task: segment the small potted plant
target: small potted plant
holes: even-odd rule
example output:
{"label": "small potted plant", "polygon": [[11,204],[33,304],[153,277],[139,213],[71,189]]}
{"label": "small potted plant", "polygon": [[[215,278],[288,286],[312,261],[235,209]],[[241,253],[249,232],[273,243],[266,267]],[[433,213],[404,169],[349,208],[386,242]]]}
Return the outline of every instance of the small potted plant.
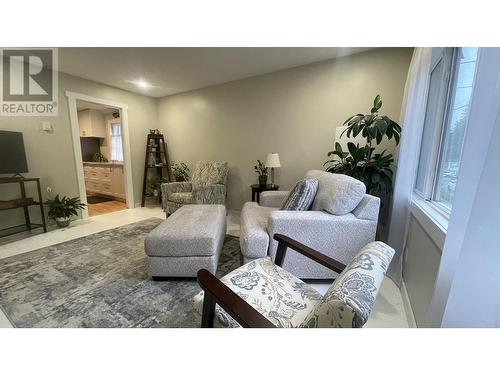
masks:
{"label": "small potted plant", "polygon": [[171,166],[172,168],[172,172],[175,178],[176,183],[177,182],[181,182],[188,181],[189,179],[189,173],[190,171],[188,167],[184,162],[180,162],[180,163],[173,162]]}
{"label": "small potted plant", "polygon": [[254,166],[254,169],[258,176],[259,182],[260,185],[263,186],[267,185],[267,176],[268,168],[266,167],[265,166],[263,162],[259,160],[257,160],[257,165]]}
{"label": "small potted plant", "polygon": [[48,206],[48,218],[55,220],[55,221],[59,228],[66,227],[70,224],[70,218],[78,214],[78,210],[82,209],[87,205],[80,202],[80,197],[69,198],[65,196],[61,198],[57,194],[54,199],[49,199],[45,202]]}

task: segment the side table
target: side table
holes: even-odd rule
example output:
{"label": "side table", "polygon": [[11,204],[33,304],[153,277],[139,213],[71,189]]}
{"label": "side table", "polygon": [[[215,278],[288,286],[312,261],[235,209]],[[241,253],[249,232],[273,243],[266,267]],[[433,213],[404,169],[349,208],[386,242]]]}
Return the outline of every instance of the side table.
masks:
{"label": "side table", "polygon": [[268,185],[253,184],[252,186],[251,184],[252,194],[252,201],[256,201],[256,202],[260,203],[260,193],[264,191],[276,191],[279,189],[279,185],[275,185],[267,184]]}

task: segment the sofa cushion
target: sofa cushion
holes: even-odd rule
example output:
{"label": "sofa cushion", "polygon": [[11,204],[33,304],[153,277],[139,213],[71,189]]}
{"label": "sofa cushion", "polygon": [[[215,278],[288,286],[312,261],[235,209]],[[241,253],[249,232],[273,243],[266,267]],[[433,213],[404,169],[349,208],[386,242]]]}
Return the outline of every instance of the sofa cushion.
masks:
{"label": "sofa cushion", "polygon": [[[244,265],[221,278],[221,281],[263,315],[277,327],[298,327],[309,313],[321,301],[322,297],[315,289],[273,263],[269,258],[260,258]],[[216,309],[216,322],[218,326],[227,327],[239,327],[239,324],[217,304]],[[195,311],[202,315],[203,291],[194,298]]]}
{"label": "sofa cushion", "polygon": [[268,255],[269,239],[268,228],[268,220],[271,212],[278,210],[277,208],[261,206],[255,202],[246,202],[243,207],[240,218],[240,245],[241,251],[245,258],[260,258]]}
{"label": "sofa cushion", "polygon": [[298,181],[295,185],[290,191],[288,195],[282,203],[280,210],[304,211],[308,210],[311,206],[314,200],[317,191],[318,185],[318,179],[305,179]]}
{"label": "sofa cushion", "polygon": [[325,294],[320,303],[316,304],[314,308],[305,319],[300,327],[322,327],[353,328],[362,327],[366,322],[372,309],[382,281],[394,254],[394,250],[383,242],[371,242],[361,249],[353,260],[339,276]]}
{"label": "sofa cushion", "polygon": [[318,211],[323,210],[331,214],[338,215],[343,215],[353,211],[363,198],[366,191],[364,183],[349,176],[321,171],[312,170],[306,173],[306,178],[315,178],[319,181],[317,193],[312,206],[312,210]]}
{"label": "sofa cushion", "polygon": [[193,194],[190,192],[176,192],[178,193],[173,193],[169,194],[168,199],[169,201],[181,204],[192,204],[193,202]]}

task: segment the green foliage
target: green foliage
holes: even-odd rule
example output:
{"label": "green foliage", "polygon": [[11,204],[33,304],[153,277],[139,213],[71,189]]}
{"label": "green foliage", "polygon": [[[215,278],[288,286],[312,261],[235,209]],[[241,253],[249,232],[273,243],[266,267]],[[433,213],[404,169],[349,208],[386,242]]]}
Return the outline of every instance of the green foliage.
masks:
{"label": "green foliage", "polygon": [[184,162],[177,163],[173,162],[171,166],[173,175],[174,175],[176,181],[179,182],[188,181],[189,179],[189,173],[190,171],[188,167]]}
{"label": "green foliage", "polygon": [[149,197],[152,196],[154,196],[154,190],[160,189],[159,188],[160,184],[152,181],[147,181],[146,184],[145,195]]}
{"label": "green foliage", "polygon": [[257,165],[254,166],[254,169],[258,176],[266,176],[267,178],[268,169],[261,160],[257,160]]}
{"label": "green foliage", "polygon": [[45,203],[49,206],[48,217],[54,220],[59,217],[69,217],[74,216],[78,214],[77,210],[82,209],[87,205],[82,203],[81,202],[79,197],[69,198],[65,196],[61,198],[57,194],[54,199],[48,199]]}
{"label": "green foliage", "polygon": [[355,137],[359,134],[366,138],[367,144],[363,146],[349,142],[347,144],[347,150],[343,150],[340,144],[336,141],[334,149],[328,153],[328,157],[334,156],[334,158],[327,160],[324,164],[327,168],[327,172],[349,175],[361,181],[366,185],[367,193],[371,194],[376,193],[392,193],[392,167],[394,162],[393,155],[384,151],[380,153],[374,153],[375,149],[372,145],[374,141],[379,145],[385,135],[389,139],[393,138],[398,145],[401,133],[401,127],[387,116],[378,115],[378,111],[382,108],[382,101],[379,94],[374,100],[370,115],[357,114],[348,118],[343,125],[348,127],[341,133],[341,137],[346,133],[347,138]]}
{"label": "green foliage", "polygon": [[92,161],[95,162],[108,162],[108,160],[104,155],[99,152],[96,152],[92,157]]}

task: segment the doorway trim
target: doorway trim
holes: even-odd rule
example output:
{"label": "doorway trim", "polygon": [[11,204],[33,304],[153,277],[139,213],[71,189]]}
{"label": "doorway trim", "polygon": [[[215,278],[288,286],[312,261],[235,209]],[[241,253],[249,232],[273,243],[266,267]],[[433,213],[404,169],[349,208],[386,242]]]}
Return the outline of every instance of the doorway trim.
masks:
{"label": "doorway trim", "polygon": [[[129,209],[135,207],[133,188],[132,169],[128,120],[128,105],[123,103],[91,96],[70,91],[65,91],[68,101],[72,139],[74,154],[74,160],[78,183],[79,195],[81,202],[86,204],[87,200],[80,142],[80,135],[77,111],[76,101],[81,100],[95,103],[117,108],[120,112],[122,123],[123,149],[126,203]],[[82,212],[82,219],[89,218],[87,206]]]}

